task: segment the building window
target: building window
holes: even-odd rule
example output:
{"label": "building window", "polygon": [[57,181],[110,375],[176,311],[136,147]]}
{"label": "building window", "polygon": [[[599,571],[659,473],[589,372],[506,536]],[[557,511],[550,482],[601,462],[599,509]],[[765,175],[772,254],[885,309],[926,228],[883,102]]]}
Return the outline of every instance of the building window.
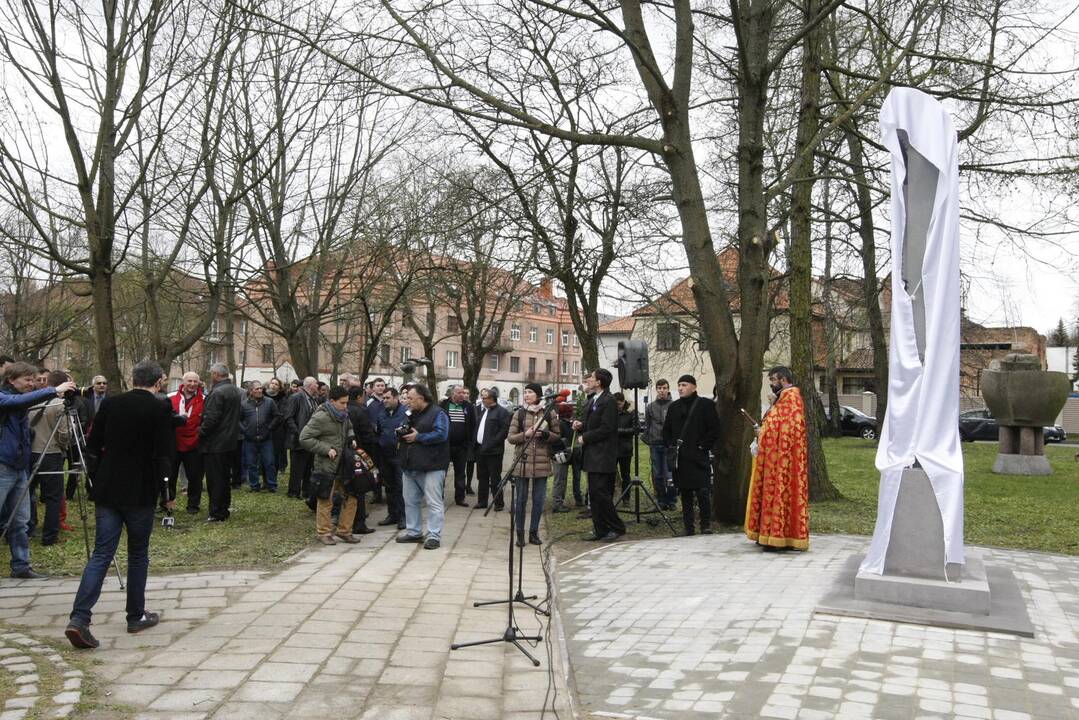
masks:
{"label": "building window", "polygon": [[536,373],[536,358],[531,356],[528,360],[528,377],[531,379],[535,377]]}
{"label": "building window", "polygon": [[520,372],[520,358],[515,356],[510,356],[510,372],[515,374]]}
{"label": "building window", "polygon": [[390,361],[391,349],[389,345],[384,343],[380,347],[380,360],[381,364],[385,365],[389,365]]}
{"label": "building window", "polygon": [[675,351],[680,349],[680,329],[677,323],[660,323],[657,327],[657,350],[662,351]]}
{"label": "building window", "polygon": [[516,324],[512,324],[510,332],[510,339],[513,341],[519,341],[521,338],[521,333],[520,326]]}
{"label": "building window", "polygon": [[580,365],[579,361],[575,360],[572,364],[573,369],[571,374],[575,377],[580,376]]}
{"label": "building window", "polygon": [[568,347],[570,343],[570,333],[566,330],[561,331],[561,341],[562,347]]}
{"label": "building window", "polygon": [[458,351],[446,351],[446,367],[449,369],[453,369],[457,368],[458,358]]}
{"label": "building window", "polygon": [[499,371],[499,356],[496,352],[489,355],[490,363],[489,368],[493,371]]}
{"label": "building window", "polygon": [[411,355],[411,348],[407,346],[402,346],[400,349],[400,362],[404,362],[410,359]]}
{"label": "building window", "polygon": [[579,346],[579,342],[577,334],[573,334],[572,339],[572,345],[573,347],[577,347]]}
{"label": "building window", "polygon": [[549,346],[554,344],[554,330],[549,328],[546,332],[546,342]]}
{"label": "building window", "polygon": [[703,331],[699,331],[697,335],[696,343],[696,350],[703,351],[707,350],[707,345]]}
{"label": "building window", "polygon": [[458,318],[452,315],[447,317],[447,331],[452,333],[456,333],[460,331],[460,326]]}
{"label": "building window", "polygon": [[872,378],[853,376],[844,376],[842,384],[842,393],[847,395],[852,394],[858,394],[870,390],[872,382]]}
{"label": "building window", "polygon": [[212,321],[210,326],[209,333],[210,338],[217,338],[220,336],[219,323],[219,319],[215,317]]}
{"label": "building window", "polygon": [[534,326],[529,328],[529,342],[533,343],[537,342],[538,336],[538,328]]}
{"label": "building window", "polygon": [[272,344],[263,344],[261,347],[261,363],[273,363],[274,359],[274,349]]}
{"label": "building window", "polygon": [[561,362],[561,376],[567,376],[569,367],[567,360],[563,359]]}
{"label": "building window", "polygon": [[540,314],[541,312],[541,307],[539,303],[533,303],[532,309],[534,314]]}
{"label": "building window", "polygon": [[548,313],[550,316],[554,316],[556,310],[555,306],[552,304],[548,306]]}
{"label": "building window", "polygon": [[209,362],[211,365],[216,364],[220,361],[220,355],[221,353],[219,348],[212,348],[209,354]]}
{"label": "building window", "polygon": [[553,374],[553,359],[545,359],[545,374],[549,379]]}

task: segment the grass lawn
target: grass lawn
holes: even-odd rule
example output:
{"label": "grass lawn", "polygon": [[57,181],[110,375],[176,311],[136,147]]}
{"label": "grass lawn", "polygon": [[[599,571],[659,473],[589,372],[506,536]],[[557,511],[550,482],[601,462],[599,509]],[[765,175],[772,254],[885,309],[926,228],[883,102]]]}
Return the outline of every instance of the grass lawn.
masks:
{"label": "grass lawn", "polygon": [[[225,523],[206,523],[207,499],[204,492],[201,514],[189,515],[183,509],[186,499],[183,495],[177,500],[176,526],[170,530],[161,527],[158,517],[151,539],[151,573],[166,571],[177,572],[240,567],[246,568],[273,567],[309,544],[314,538],[314,518],[303,502],[287,497],[282,487],[275,493],[251,493],[246,488],[232,491],[233,516]],[[61,543],[43,548],[38,539],[31,540],[31,557],[35,569],[54,575],[80,575],[86,560],[81,523],[76,503],[71,502],[68,509],[68,522],[75,527],[75,532],[61,532]],[[93,504],[86,503],[91,550],[93,546]],[[117,555],[122,569],[126,559],[126,539],[122,537]]]}
{"label": "grass lawn", "polygon": [[[1079,554],[1079,463],[1075,458],[1078,447],[1051,445],[1045,449],[1055,474],[1047,477],[1018,477],[993,475],[991,469],[997,450],[995,443],[963,444],[965,463],[965,535],[967,542],[974,544],[1027,549],[1066,554]],[[879,475],[874,466],[876,443],[855,438],[827,439],[825,445],[831,479],[844,497],[838,500],[811,504],[810,533],[842,533],[871,535],[875,519]],[[579,536],[591,531],[591,521],[576,518],[576,512],[548,515],[550,534],[571,552],[594,547],[591,543],[578,543]],[[669,537],[671,533],[664,523],[654,527],[644,522],[636,525],[633,516],[623,514],[629,539]],[[648,452],[646,447],[640,457],[640,474],[651,490]],[[681,514],[677,511],[667,514],[681,532]],[[719,532],[741,532],[737,526],[718,526]]]}

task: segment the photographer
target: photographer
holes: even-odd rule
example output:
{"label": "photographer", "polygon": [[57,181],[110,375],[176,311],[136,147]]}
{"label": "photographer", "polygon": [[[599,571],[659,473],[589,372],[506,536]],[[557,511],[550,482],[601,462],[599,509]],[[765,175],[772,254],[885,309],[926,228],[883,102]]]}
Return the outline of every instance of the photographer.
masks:
{"label": "photographer", "polygon": [[698,397],[695,377],[687,374],[680,377],[677,386],[679,398],[671,404],[664,422],[662,437],[668,448],[667,455],[673,474],[674,482],[681,495],[685,535],[694,536],[694,517],[693,500],[695,496],[699,507],[701,534],[711,534],[710,519],[711,452],[719,438],[719,419],[713,400]]}
{"label": "photographer", "polygon": [[[86,447],[87,457],[96,458],[97,469],[92,475],[92,498],[95,503],[95,546],[92,556],[84,569],[65,634],[76,648],[96,648],[99,644],[90,631],[92,610],[100,595],[102,585],[116,551],[122,530],[127,533],[127,631],[132,634],[154,626],[161,620],[159,614],[145,610],[145,591],[149,562],[148,548],[154,521],[154,508],[171,467],[171,450],[174,445],[174,425],[169,407],[155,396],[164,381],[164,374],[157,362],[141,361],[134,366],[132,373],[132,390],[105,400],[98,409]],[[170,499],[166,508],[171,510],[174,502]]]}
{"label": "photographer", "polygon": [[[348,411],[349,393],[344,387],[336,386],[329,391],[329,400],[315,410],[299,434],[299,444],[313,456],[312,482],[316,499],[316,529],[318,540],[325,545],[336,545],[335,535],[350,544],[358,543],[360,539],[351,533],[357,506],[357,498],[344,490],[344,482],[353,472],[354,433]],[[332,531],[331,522],[332,501],[334,493],[346,496],[339,514],[336,533]]]}
{"label": "photographer", "polygon": [[[440,543],[444,520],[443,490],[449,458],[449,419],[445,412],[436,404],[430,391],[424,384],[415,384],[408,391],[406,396],[411,412],[408,425],[398,429],[403,477],[402,483],[406,518],[406,532],[395,540],[400,543],[424,543],[424,549],[438,549]],[[422,533],[421,502],[425,498],[428,509],[426,542]]]}
{"label": "photographer", "polygon": [[[71,427],[64,414],[64,400],[57,397],[34,409],[30,412],[30,425],[32,436],[30,468],[37,467],[37,472],[31,483],[31,526],[36,526],[35,488],[40,487],[40,495],[46,507],[42,527],[42,545],[54,545],[59,537],[61,508],[64,490],[63,466],[65,454],[71,443]],[[47,386],[56,387],[70,380],[65,372],[53,371],[48,374]]]}
{"label": "photographer", "polygon": [[27,528],[30,512],[30,500],[28,491],[31,445],[27,408],[40,402],[76,391],[76,385],[69,381],[50,387],[34,390],[36,367],[24,362],[14,362],[4,371],[4,382],[0,392],[0,507],[6,521],[6,531],[11,553],[11,578],[34,579],[46,577],[31,569]]}

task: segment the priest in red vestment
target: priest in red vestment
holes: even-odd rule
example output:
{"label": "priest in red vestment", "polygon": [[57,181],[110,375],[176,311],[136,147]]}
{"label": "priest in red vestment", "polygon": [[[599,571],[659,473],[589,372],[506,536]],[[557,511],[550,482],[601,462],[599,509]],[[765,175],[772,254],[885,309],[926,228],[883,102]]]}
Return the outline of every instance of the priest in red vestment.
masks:
{"label": "priest in red vestment", "polygon": [[769,371],[769,383],[777,399],[765,416],[759,429],[746,513],[745,528],[747,536],[765,549],[808,549],[808,459],[805,408],[800,390],[793,385],[793,375],[787,367],[776,367]]}

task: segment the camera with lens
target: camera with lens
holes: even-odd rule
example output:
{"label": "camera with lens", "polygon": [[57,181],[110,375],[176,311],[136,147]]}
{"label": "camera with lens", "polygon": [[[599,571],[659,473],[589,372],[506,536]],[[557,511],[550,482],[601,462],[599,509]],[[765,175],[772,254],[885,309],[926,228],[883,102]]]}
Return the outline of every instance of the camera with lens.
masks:
{"label": "camera with lens", "polygon": [[78,391],[76,389],[72,389],[62,394],[63,401],[65,406],[69,408],[74,406],[78,395]]}
{"label": "camera with lens", "polygon": [[412,432],[412,428],[410,422],[406,419],[400,426],[396,428],[394,432],[399,439],[403,438]]}

